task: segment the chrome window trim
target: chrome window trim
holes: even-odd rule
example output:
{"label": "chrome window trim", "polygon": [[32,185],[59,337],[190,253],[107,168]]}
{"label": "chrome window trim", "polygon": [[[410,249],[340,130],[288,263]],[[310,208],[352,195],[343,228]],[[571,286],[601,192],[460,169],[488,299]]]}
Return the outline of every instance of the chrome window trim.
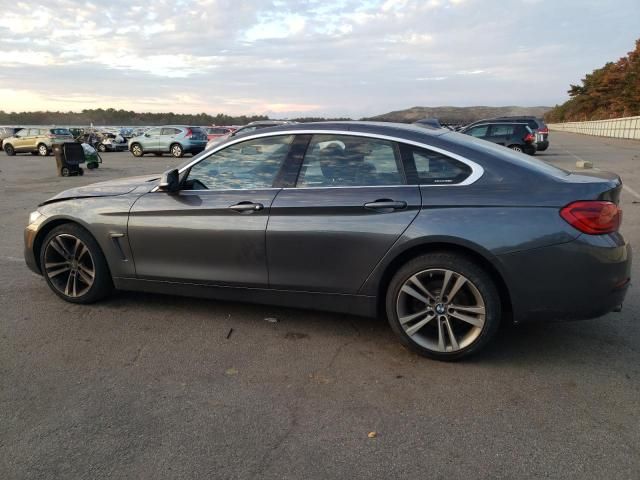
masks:
{"label": "chrome window trim", "polygon": [[[465,164],[471,168],[471,173],[463,182],[452,184],[420,184],[420,186],[429,187],[455,187],[471,185],[481,178],[484,173],[483,167],[477,163],[467,158],[444,149],[419,142],[395,136],[346,130],[337,130],[329,129],[325,130],[305,129],[292,130],[273,132],[258,133],[242,137],[213,148],[205,155],[189,163],[177,171],[181,174],[188,169],[219,151],[235,144],[264,137],[287,135],[303,135],[307,134],[314,135],[324,135],[328,134],[365,137],[391,141],[414,146],[435,152],[459,161]],[[325,187],[286,187],[286,189],[294,189],[345,188],[381,188],[409,186],[409,185],[373,185],[369,186],[347,186]],[[193,191],[219,191],[217,190],[190,190]],[[156,192],[159,188],[155,187],[151,192]]]}

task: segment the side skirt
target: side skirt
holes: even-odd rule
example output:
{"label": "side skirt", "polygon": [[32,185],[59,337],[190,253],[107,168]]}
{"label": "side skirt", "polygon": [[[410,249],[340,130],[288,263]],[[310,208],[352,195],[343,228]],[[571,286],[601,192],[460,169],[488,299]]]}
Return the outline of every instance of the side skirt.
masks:
{"label": "side skirt", "polygon": [[336,312],[368,317],[377,317],[377,299],[371,296],[340,294],[334,294],[319,292],[311,292],[210,285],[150,280],[117,277],[112,279],[116,289],[193,297],[271,305],[276,305],[296,308]]}

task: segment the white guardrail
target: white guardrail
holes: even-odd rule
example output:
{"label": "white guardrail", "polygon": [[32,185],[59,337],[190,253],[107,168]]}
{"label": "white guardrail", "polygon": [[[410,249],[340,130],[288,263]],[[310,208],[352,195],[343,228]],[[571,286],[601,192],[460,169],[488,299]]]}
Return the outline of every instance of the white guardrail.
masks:
{"label": "white guardrail", "polygon": [[629,117],[613,119],[579,122],[553,123],[548,124],[548,129],[556,131],[562,131],[582,134],[596,136],[631,139],[640,139],[640,116]]}

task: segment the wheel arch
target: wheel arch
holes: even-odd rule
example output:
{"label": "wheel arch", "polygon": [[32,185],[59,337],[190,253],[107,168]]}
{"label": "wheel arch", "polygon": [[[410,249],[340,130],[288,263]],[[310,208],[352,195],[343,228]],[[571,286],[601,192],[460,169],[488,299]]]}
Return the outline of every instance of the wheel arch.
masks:
{"label": "wheel arch", "polygon": [[509,322],[513,320],[513,308],[512,295],[506,283],[504,273],[490,260],[491,254],[480,247],[448,238],[411,244],[398,253],[385,265],[377,283],[377,310],[379,314],[385,311],[385,301],[387,289],[394,275],[404,264],[412,259],[425,254],[439,252],[455,253],[465,257],[477,264],[489,274],[494,282],[499,293],[502,306],[502,310],[505,320]]}
{"label": "wheel arch", "polygon": [[50,232],[55,228],[61,225],[68,224],[73,224],[78,226],[84,230],[95,239],[98,246],[102,251],[102,248],[94,235],[84,223],[73,218],[67,217],[57,217],[49,220],[43,225],[39,229],[33,243],[33,252],[37,268],[42,274],[42,267],[40,261],[40,254],[44,240],[48,234]]}

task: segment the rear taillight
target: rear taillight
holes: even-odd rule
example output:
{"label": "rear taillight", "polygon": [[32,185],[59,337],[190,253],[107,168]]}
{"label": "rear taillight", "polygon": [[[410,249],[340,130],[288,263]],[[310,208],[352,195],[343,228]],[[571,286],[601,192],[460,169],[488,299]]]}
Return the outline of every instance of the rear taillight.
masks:
{"label": "rear taillight", "polygon": [[51,138],[55,138],[57,137],[53,134],[47,134],[46,137]]}
{"label": "rear taillight", "polygon": [[529,133],[522,139],[526,142],[529,143],[534,141],[535,139],[535,135],[530,133]]}
{"label": "rear taillight", "polygon": [[538,129],[538,132],[544,134],[548,134],[549,132],[549,131],[548,127],[545,127]]}
{"label": "rear taillight", "polygon": [[185,137],[187,138],[191,138],[193,134],[193,131],[189,128],[188,127]]}
{"label": "rear taillight", "polygon": [[594,235],[611,233],[617,231],[620,226],[622,218],[622,210],[614,203],[606,201],[578,201],[570,204],[561,209],[560,213],[561,217],[575,228],[584,233]]}

